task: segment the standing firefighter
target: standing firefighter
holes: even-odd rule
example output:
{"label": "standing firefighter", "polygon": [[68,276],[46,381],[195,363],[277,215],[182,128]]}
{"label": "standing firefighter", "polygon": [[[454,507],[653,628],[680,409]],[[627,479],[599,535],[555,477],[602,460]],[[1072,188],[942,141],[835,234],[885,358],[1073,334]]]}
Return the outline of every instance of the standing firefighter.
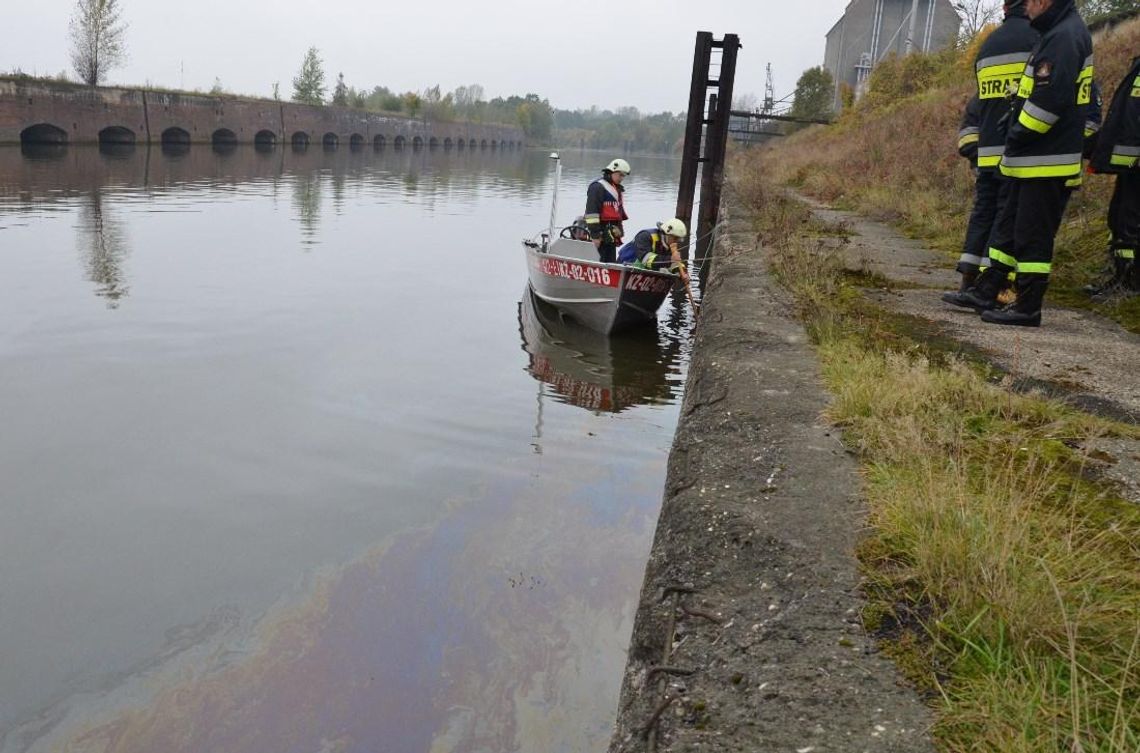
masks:
{"label": "standing firefighter", "polygon": [[1091,167],[1095,172],[1116,174],[1116,180],[1108,214],[1110,237],[1111,272],[1108,278],[1091,289],[1095,301],[1104,302],[1123,296],[1136,295],[1140,290],[1140,267],[1136,262],[1137,248],[1140,248],[1140,172],[1137,168],[1140,157],[1140,57],[1138,57],[1117,87],[1101,132],[1100,139],[1091,161]]}
{"label": "standing firefighter", "polygon": [[[1056,233],[1072,190],[1068,183],[1081,174],[1087,108],[1092,100],[1093,64],[1091,37],[1072,0],[1025,0],[1032,27],[1043,35],[1031,54],[1020,81],[1010,118],[1010,127],[1000,165],[1001,174],[1010,180],[1007,197],[993,230],[989,252],[991,266],[978,277],[975,285],[949,302],[978,309],[984,322],[1026,326],[1040,326],[1042,302],[1049,282]],[[1016,272],[1016,302],[997,310],[997,295],[1011,272]]]}
{"label": "standing firefighter", "polygon": [[628,217],[624,208],[623,194],[625,189],[622,185],[624,178],[632,170],[626,160],[618,158],[610,162],[602,171],[602,176],[590,184],[587,193],[585,218],[591,239],[598,251],[600,260],[604,263],[614,263],[616,259],[616,248],[621,243],[624,233],[622,224]]}
{"label": "standing firefighter", "polygon": [[962,275],[961,291],[973,285],[981,267],[989,265],[988,252],[991,231],[1005,197],[1005,183],[999,169],[1005,145],[1009,110],[1009,98],[1016,89],[1032,49],[1040,37],[1031,26],[1025,10],[1025,0],[1010,0],[1004,4],[1005,20],[983,42],[975,60],[977,86],[975,94],[967,106],[959,135],[959,152],[976,163],[975,195],[962,253],[956,270]]}

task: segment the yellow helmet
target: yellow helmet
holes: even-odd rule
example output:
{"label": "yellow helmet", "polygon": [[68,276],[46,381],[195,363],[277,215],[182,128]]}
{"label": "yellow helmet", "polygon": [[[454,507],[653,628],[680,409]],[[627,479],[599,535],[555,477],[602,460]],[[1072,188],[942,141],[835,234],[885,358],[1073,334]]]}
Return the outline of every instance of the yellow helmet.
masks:
{"label": "yellow helmet", "polygon": [[674,218],[658,224],[658,227],[663,233],[683,239],[687,236],[687,229],[684,223],[679,219]]}

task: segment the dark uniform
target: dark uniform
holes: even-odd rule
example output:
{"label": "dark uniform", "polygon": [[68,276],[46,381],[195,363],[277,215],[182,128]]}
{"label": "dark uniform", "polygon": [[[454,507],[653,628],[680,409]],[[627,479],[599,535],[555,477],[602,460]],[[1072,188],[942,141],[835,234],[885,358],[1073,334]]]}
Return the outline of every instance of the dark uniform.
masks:
{"label": "dark uniform", "polygon": [[1140,172],[1137,168],[1140,157],[1140,57],[1137,57],[1117,88],[1102,129],[1098,145],[1093,154],[1090,167],[1096,172],[1116,174],[1116,182],[1109,208],[1110,250],[1113,268],[1111,277],[1103,284],[1092,291],[1104,295],[1140,291],[1140,267],[1136,263],[1136,253],[1140,243]]}
{"label": "dark uniform", "polygon": [[624,245],[618,253],[618,261],[624,264],[633,264],[647,269],[664,270],[677,266],[672,259],[671,252],[665,240],[665,235],[660,229],[652,228],[639,231],[631,242]]}
{"label": "dark uniform", "polygon": [[981,46],[975,60],[977,88],[966,109],[959,134],[959,153],[975,162],[977,168],[974,200],[961,256],[956,269],[963,274],[964,287],[972,282],[980,267],[989,265],[988,254],[990,235],[1004,198],[1004,181],[999,168],[1005,145],[1009,112],[1009,97],[1016,88],[1032,50],[1040,36],[1031,26],[1021,0],[1010,3],[1004,22],[988,36]]}
{"label": "dark uniform", "polygon": [[[1051,273],[1055,237],[1071,192],[1069,183],[1081,175],[1087,111],[1093,97],[1093,54],[1091,37],[1072,0],[1058,0],[1030,24],[1043,35],[1032,52],[1018,87],[1000,171],[1010,182],[1007,199],[994,228],[989,253],[992,268],[980,277],[973,296],[979,300],[984,322],[1039,326],[1041,306]],[[1002,310],[993,310],[1001,283],[1011,271],[1017,273],[1017,301]]]}
{"label": "dark uniform", "polygon": [[600,259],[604,263],[614,263],[616,259],[616,250],[624,235],[622,224],[628,217],[624,209],[623,195],[624,188],[610,180],[610,171],[605,170],[603,176],[590,184],[587,193],[585,219],[592,240],[602,239],[598,250]]}

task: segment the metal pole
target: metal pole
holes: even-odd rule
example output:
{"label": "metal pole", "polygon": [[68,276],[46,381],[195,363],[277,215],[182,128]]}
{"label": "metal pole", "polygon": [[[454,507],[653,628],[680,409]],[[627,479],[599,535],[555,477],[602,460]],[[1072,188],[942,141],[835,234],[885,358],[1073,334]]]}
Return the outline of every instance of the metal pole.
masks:
{"label": "metal pole", "polygon": [[548,244],[553,243],[555,237],[554,233],[556,222],[556,218],[558,199],[558,193],[562,167],[559,154],[555,152],[550,155],[551,159],[555,161],[555,171],[554,178],[553,195],[548,235]]}
{"label": "metal pole", "polygon": [[[723,40],[723,47],[715,110],[709,129],[702,182],[700,217],[698,221],[698,237],[706,237],[697,248],[698,256],[707,259],[712,245],[711,233],[718,221],[721,190],[723,181],[724,163],[732,102],[737,55],[740,44],[738,34],[726,34]],[[705,262],[702,266],[702,277],[707,276],[709,265]]]}
{"label": "metal pole", "polygon": [[700,31],[696,36],[690,94],[688,108],[677,204],[675,216],[683,221],[690,228],[695,197],[697,172],[701,154],[702,129],[704,124],[704,101],[707,88],[713,38],[711,32]]}
{"label": "metal pole", "polygon": [[905,55],[909,55],[913,51],[917,17],[918,5],[918,0],[912,0],[909,23],[909,29],[905,49]]}

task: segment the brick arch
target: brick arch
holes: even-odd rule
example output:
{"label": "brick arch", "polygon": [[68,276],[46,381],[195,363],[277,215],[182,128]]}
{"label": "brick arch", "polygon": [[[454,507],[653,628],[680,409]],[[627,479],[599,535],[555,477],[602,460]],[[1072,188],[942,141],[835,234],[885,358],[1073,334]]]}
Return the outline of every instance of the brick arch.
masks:
{"label": "brick arch", "polygon": [[20,133],[20,144],[66,144],[68,140],[67,132],[63,129],[50,123],[38,123],[23,129]]}

